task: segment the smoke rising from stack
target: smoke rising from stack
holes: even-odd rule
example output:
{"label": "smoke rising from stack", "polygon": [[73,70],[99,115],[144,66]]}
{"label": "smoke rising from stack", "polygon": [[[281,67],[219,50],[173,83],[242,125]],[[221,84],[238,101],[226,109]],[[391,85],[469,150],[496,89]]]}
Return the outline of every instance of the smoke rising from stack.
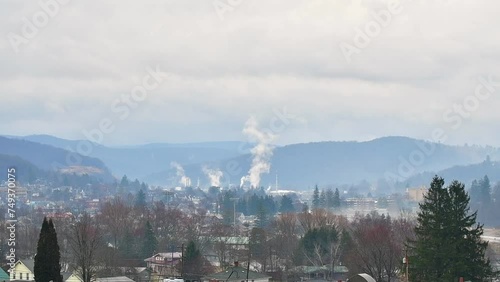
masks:
{"label": "smoke rising from stack", "polygon": [[252,116],[247,121],[243,130],[243,133],[249,138],[251,142],[257,142],[256,146],[251,149],[251,152],[253,156],[251,167],[247,176],[242,177],[241,182],[241,186],[248,182],[255,188],[259,187],[262,173],[269,173],[271,165],[270,160],[273,154],[274,147],[272,144],[276,137],[272,132],[259,129],[257,120]]}
{"label": "smoke rising from stack", "polygon": [[203,166],[203,171],[210,181],[210,185],[216,187],[220,187],[221,181],[220,181],[223,175],[223,172],[219,169],[211,169],[206,166]]}
{"label": "smoke rising from stack", "polygon": [[180,179],[179,182],[179,183],[185,187],[191,186],[191,179],[185,175],[185,173],[184,169],[179,163],[175,162],[171,162],[171,167],[175,168],[176,170],[176,176]]}

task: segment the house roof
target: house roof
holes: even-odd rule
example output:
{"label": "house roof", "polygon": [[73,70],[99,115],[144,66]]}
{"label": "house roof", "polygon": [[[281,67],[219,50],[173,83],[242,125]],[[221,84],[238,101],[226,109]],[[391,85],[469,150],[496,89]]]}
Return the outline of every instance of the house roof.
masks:
{"label": "house roof", "polygon": [[0,270],[0,281],[9,280],[10,278],[9,274],[2,269],[1,267]]}
{"label": "house roof", "polygon": [[73,275],[77,276],[80,280],[82,280],[80,276],[81,275],[76,274],[78,273],[70,272],[62,272],[61,274],[63,277],[63,281],[65,281],[71,277]]}
{"label": "house roof", "polygon": [[135,281],[127,277],[123,276],[118,276],[120,277],[116,277],[98,278],[95,280],[98,282],[133,282]]}
{"label": "house roof", "polygon": [[[218,280],[233,281],[237,281],[246,280],[247,276],[247,269],[240,267],[230,267],[224,271],[217,273],[208,275],[202,278],[202,280]],[[272,278],[265,274],[260,273],[252,271],[249,271],[248,275],[248,279],[251,280],[263,279],[267,279]]]}
{"label": "house roof", "polygon": [[[182,257],[182,253],[180,252],[175,252],[171,253],[158,253],[146,259],[143,260],[147,262],[163,263],[167,261],[170,262],[171,262],[173,258],[173,261],[180,260]],[[161,258],[161,260],[157,260],[156,258]]]}
{"label": "house roof", "polygon": [[18,260],[16,263],[16,265],[20,263],[24,264],[33,274],[34,272],[34,260],[32,259],[25,259],[21,260]]}
{"label": "house roof", "polygon": [[376,280],[374,278],[367,274],[363,273],[364,274],[358,274],[352,277],[347,280],[349,282],[376,282]]}
{"label": "house roof", "polygon": [[146,271],[150,272],[151,270],[145,267],[120,267],[120,268],[124,273],[129,274],[127,273],[132,273],[136,272],[138,274],[143,272]]}
{"label": "house roof", "polygon": [[[298,266],[290,270],[293,272],[308,274],[318,273],[325,272],[331,272],[332,268],[328,266]],[[346,273],[350,270],[345,266],[336,266],[335,265],[333,273]]]}

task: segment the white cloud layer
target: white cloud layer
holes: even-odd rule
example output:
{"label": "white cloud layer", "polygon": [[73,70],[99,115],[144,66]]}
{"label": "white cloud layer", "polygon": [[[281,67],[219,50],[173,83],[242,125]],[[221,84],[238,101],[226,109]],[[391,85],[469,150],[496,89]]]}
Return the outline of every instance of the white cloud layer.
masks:
{"label": "white cloud layer", "polygon": [[[433,128],[443,127],[449,136],[447,143],[471,143],[500,145],[500,135],[495,126],[500,119],[500,84],[488,99],[481,100],[462,116],[460,126],[443,117],[447,110],[473,96],[480,77],[494,76],[500,82],[500,37],[496,35],[499,23],[500,2],[492,0],[434,1],[412,0],[392,1],[345,0],[207,1],[65,1],[61,4],[55,0],[9,0],[2,2],[0,17],[0,133],[20,135],[46,133],[73,139],[83,138],[82,131],[96,128],[102,118],[111,117],[117,128],[103,139],[104,143],[112,144],[242,139],[241,131],[249,115],[256,115],[264,124],[273,117],[273,110],[285,108],[300,119],[280,133],[279,143],[288,143],[327,140],[364,140],[387,135],[403,135],[430,140]],[[156,88],[151,90],[125,120],[118,119],[112,108],[113,101],[131,93],[147,73],[146,68],[157,67],[169,76]],[[373,22],[379,24],[381,31],[347,61],[338,44],[344,43],[354,45],[357,32]],[[47,5],[39,3],[57,3],[59,9],[32,38],[23,37],[24,26]],[[375,17],[396,3],[401,11],[392,15],[386,26],[378,23]],[[220,2],[227,4],[221,18],[213,4]],[[23,43],[12,44],[13,34],[24,38]]]}

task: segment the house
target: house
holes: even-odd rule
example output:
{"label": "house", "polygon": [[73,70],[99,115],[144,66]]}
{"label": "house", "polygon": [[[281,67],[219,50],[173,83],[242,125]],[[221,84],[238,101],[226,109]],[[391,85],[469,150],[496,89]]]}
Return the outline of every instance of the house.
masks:
{"label": "house", "polygon": [[425,186],[421,186],[423,187],[415,188],[408,188],[406,192],[407,192],[407,198],[411,201],[417,202],[421,202],[423,201],[426,194],[427,194],[428,190]]}
{"label": "house", "polygon": [[83,279],[75,272],[64,272],[66,273],[62,273],[63,277],[63,281],[66,282],[83,282]]}
{"label": "house", "polygon": [[158,276],[161,277],[172,277],[180,275],[177,265],[181,262],[182,256],[182,252],[172,252],[168,253],[160,253],[156,254],[151,257],[144,260],[147,264],[147,268],[148,268]]}
{"label": "house", "polygon": [[32,260],[18,260],[15,264],[13,268],[13,270],[10,274],[10,280],[12,281],[16,280],[17,281],[34,281],[34,260],[30,259]]}
{"label": "house", "polygon": [[144,267],[123,267],[121,269],[125,275],[126,276],[131,279],[137,282],[142,282],[151,281],[152,271],[151,269]]}
{"label": "house", "polygon": [[249,271],[247,275],[247,269],[239,266],[238,262],[235,262],[235,265],[221,272],[216,273],[202,277],[200,281],[207,282],[226,282],[230,281],[239,282],[244,281],[255,282],[269,282],[271,277],[266,274],[259,273],[254,271]]}
{"label": "house", "polygon": [[6,282],[10,280],[9,274],[6,272],[1,268],[0,269],[0,282]]}
{"label": "house", "polygon": [[[18,260],[14,266],[14,271],[10,273],[10,281],[34,281],[34,260],[30,259],[31,260]],[[79,275],[75,273],[61,273],[64,282],[83,282]],[[1,278],[0,281],[4,281]]]}

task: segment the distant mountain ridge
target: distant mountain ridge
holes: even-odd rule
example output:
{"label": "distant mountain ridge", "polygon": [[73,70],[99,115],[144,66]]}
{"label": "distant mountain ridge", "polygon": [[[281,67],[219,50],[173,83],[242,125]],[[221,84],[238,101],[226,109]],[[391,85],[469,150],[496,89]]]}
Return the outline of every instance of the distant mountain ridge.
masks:
{"label": "distant mountain ridge", "polygon": [[404,184],[413,187],[421,185],[428,185],[431,178],[435,175],[439,175],[449,182],[453,180],[457,180],[463,183],[467,186],[471,184],[473,180],[481,179],[487,174],[492,183],[500,181],[500,161],[493,161],[485,160],[485,161],[478,163],[467,165],[458,165],[440,171],[424,172],[411,177],[404,182]]}
{"label": "distant mountain ridge", "polygon": [[0,137],[0,154],[16,157],[21,159],[41,170],[46,171],[77,170],[80,166],[83,170],[85,167],[94,168],[95,174],[104,180],[111,181],[113,178],[108,168],[101,160],[73,153],[63,149],[52,146],[25,140],[13,138]]}
{"label": "distant mountain ridge", "polygon": [[[337,141],[294,144],[275,148],[271,161],[270,173],[262,175],[261,186],[265,187],[274,185],[278,174],[280,187],[301,190],[307,189],[317,184],[321,186],[351,184],[367,181],[376,187],[388,181],[387,175],[400,176],[400,169],[410,163],[416,152],[424,157],[421,163],[411,165],[411,173],[402,176],[404,180],[398,185],[410,185],[427,184],[435,172],[447,175],[448,171],[457,171],[457,166],[464,166],[466,171],[474,169],[471,165],[482,163],[489,155],[493,163],[500,160],[500,149],[492,147],[467,146],[455,146],[396,136],[394,137],[385,137],[363,142],[351,141]],[[170,186],[180,185],[179,172],[172,167],[172,161],[183,165],[185,175],[191,178],[192,184],[196,185],[198,178],[203,186],[209,185],[209,180],[203,168],[220,169],[224,174],[221,183],[239,185],[241,177],[248,173],[253,157],[248,153],[250,145],[242,142],[220,142],[191,143],[183,144],[156,143],[115,148],[95,144],[91,156],[103,161],[112,171],[117,178],[126,173],[129,178],[137,178],[148,183]],[[17,138],[49,143],[54,146],[75,148],[79,141],[62,139],[51,136],[37,135]],[[457,177],[468,175],[465,172],[448,174]],[[423,148],[432,148],[432,152],[427,154]],[[26,159],[37,165],[36,158]],[[28,157],[19,152],[21,158]],[[99,160],[88,158],[89,162]]]}
{"label": "distant mountain ridge", "polygon": [[[348,184],[357,183],[365,180],[373,183],[387,180],[388,172],[398,176],[398,169],[404,161],[408,161],[412,152],[418,151],[423,146],[434,145],[434,152],[425,158],[423,164],[415,166],[412,175],[428,171],[439,171],[457,165],[466,165],[484,160],[488,155],[494,158],[500,159],[499,150],[495,148],[455,146],[434,143],[403,137],[386,137],[364,142],[347,141],[343,142],[322,142],[287,145],[276,149],[271,161],[271,173],[262,175],[261,185],[265,187],[274,185],[277,174],[281,187],[303,190],[315,185]],[[211,164],[211,166],[220,168],[225,174],[224,181],[239,185],[239,179],[249,171],[252,158],[249,154]],[[166,170],[149,175],[145,180],[151,183],[161,183],[166,184],[169,179],[175,179],[175,170]],[[185,166],[186,175],[195,180],[199,178],[206,183],[207,179],[202,170],[203,164]]]}
{"label": "distant mountain ridge", "polygon": [[[92,150],[89,157],[97,158],[101,160],[110,168],[116,177],[120,177],[126,175],[131,178],[141,178],[152,173],[170,168],[172,162],[179,163],[185,165],[222,160],[235,157],[248,152],[248,144],[236,141],[224,141],[220,142],[208,142],[177,144],[171,143],[154,143],[141,145],[114,147],[109,147],[98,144],[92,143]],[[76,151],[78,145],[83,140],[68,140],[48,135],[31,135],[27,136],[16,136],[10,138],[32,141],[72,151]]]}

